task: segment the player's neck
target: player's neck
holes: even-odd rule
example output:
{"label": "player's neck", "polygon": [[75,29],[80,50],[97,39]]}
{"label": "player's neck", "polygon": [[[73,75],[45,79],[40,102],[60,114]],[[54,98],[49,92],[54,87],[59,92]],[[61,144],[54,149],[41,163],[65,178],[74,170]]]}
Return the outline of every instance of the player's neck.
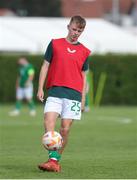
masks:
{"label": "player's neck", "polygon": [[68,36],[65,38],[68,43],[73,44],[77,44],[79,42],[77,41],[72,41]]}

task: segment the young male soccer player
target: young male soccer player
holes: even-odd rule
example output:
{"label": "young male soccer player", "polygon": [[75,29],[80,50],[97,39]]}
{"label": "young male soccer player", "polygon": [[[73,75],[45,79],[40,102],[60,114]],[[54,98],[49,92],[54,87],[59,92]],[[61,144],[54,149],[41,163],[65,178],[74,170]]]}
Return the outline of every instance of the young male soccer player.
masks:
{"label": "young male soccer player", "polygon": [[86,77],[85,72],[88,68],[88,64],[87,59],[91,51],[82,44],[78,42],[78,38],[83,32],[86,25],[86,22],[84,18],[80,16],[73,16],[70,21],[67,27],[68,29],[68,34],[66,38],[54,39],[50,42],[46,51],[45,55],[45,59],[41,68],[39,79],[39,85],[38,89],[37,96],[40,101],[43,101],[44,97],[44,91],[43,91],[45,79],[46,79],[46,87],[48,91],[48,98],[47,98],[44,110],[44,121],[45,131],[54,131],[57,118],[60,114],[61,119],[61,123],[60,132],[63,138],[63,147],[58,151],[49,151],[49,159],[47,162],[43,163],[38,166],[40,170],[59,172],[61,171],[61,166],[59,162],[62,153],[67,143],[69,134],[70,128],[74,120],[79,120],[81,116],[81,109],[83,110],[85,102],[84,103],[85,95],[85,87]]}
{"label": "young male soccer player", "polygon": [[34,72],[35,74],[32,64],[29,63],[25,57],[20,57],[18,61],[19,67],[20,65],[19,72],[16,82],[16,105],[15,110],[12,111],[8,114],[11,116],[16,116],[20,114],[21,104],[21,102],[24,98],[28,102],[30,110],[30,114],[31,116],[35,116],[36,112],[35,111],[34,103],[32,97],[33,99],[33,86]]}

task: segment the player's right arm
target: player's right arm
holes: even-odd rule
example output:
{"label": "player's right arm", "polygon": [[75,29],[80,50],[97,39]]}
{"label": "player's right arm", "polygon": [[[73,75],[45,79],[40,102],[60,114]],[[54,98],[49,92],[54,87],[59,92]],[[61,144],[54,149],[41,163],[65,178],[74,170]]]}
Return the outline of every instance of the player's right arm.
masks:
{"label": "player's right arm", "polygon": [[52,48],[52,41],[51,41],[48,46],[44,56],[44,61],[40,71],[39,82],[38,90],[37,95],[38,99],[41,101],[45,100],[44,99],[44,93],[43,89],[45,82],[45,80],[47,76],[49,66],[52,60],[53,53]]}
{"label": "player's right arm", "polygon": [[48,61],[44,60],[44,61],[41,68],[39,78],[39,83],[38,88],[37,97],[42,103],[44,99],[44,91],[43,90],[45,82],[47,76],[48,70],[50,63]]}

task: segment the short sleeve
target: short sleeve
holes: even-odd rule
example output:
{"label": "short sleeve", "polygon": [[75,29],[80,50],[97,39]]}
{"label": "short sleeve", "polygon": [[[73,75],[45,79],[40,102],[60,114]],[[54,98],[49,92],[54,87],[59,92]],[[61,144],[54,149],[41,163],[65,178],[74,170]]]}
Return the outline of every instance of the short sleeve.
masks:
{"label": "short sleeve", "polygon": [[87,58],[84,63],[82,69],[82,71],[87,71],[89,67],[89,65],[88,58]]}
{"label": "short sleeve", "polygon": [[52,41],[51,41],[48,46],[44,55],[44,59],[48,61],[50,64],[52,59],[53,54],[52,45]]}
{"label": "short sleeve", "polygon": [[34,73],[34,69],[32,67],[30,70],[29,68],[28,75],[33,75]]}

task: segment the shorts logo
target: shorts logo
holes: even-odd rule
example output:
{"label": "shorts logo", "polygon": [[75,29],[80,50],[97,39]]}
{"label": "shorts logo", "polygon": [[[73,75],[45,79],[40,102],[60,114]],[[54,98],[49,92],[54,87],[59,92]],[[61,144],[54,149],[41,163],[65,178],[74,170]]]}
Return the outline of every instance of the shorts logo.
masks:
{"label": "shorts logo", "polygon": [[76,112],[75,115],[79,115],[79,112]]}
{"label": "shorts logo", "polygon": [[68,46],[67,51],[70,53],[75,53],[76,52],[75,48],[74,50],[71,50]]}

